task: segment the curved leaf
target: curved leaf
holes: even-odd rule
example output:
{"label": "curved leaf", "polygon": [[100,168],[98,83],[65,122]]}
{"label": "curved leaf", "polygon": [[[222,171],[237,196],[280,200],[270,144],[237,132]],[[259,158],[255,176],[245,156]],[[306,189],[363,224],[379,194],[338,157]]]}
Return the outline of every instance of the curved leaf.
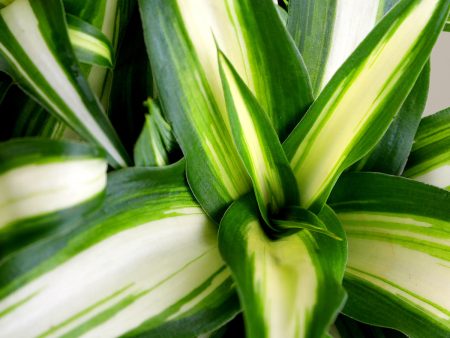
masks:
{"label": "curved leaf", "polygon": [[110,41],[108,39],[100,30],[86,22],[72,15],[67,15],[68,34],[76,56],[80,62],[111,68],[114,62],[114,51]]}
{"label": "curved leaf", "polygon": [[423,118],[418,129],[410,156],[408,160],[404,176],[412,178],[419,181],[437,186],[446,189],[450,189],[450,107],[433,115]]}
{"label": "curved leaf", "polygon": [[0,220],[0,254],[3,256],[52,231],[58,231],[62,226],[65,220],[80,217],[98,207],[103,200],[106,183],[106,163],[103,153],[86,145],[40,139],[20,139],[0,144]]}
{"label": "curved leaf", "polygon": [[349,246],[349,257],[344,285],[350,296],[343,312],[348,315],[364,322],[398,329],[413,337],[447,337],[450,330],[450,241],[450,192],[407,179],[375,173],[354,173],[343,176],[337,183],[329,200],[330,205],[334,209],[346,232]]}

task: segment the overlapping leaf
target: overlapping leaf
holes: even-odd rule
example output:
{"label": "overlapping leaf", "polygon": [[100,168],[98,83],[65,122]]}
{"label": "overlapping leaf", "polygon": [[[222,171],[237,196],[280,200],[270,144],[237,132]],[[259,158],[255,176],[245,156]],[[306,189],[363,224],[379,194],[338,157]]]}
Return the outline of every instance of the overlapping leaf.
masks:
{"label": "overlapping leaf", "polygon": [[17,0],[0,10],[0,53],[7,62],[7,69],[26,91],[34,96],[45,108],[64,121],[83,137],[97,144],[106,150],[111,164],[115,166],[126,166],[127,158],[122,146],[104,113],[102,108],[90,89],[88,84],[81,74],[76,58],[70,45],[62,6],[59,0],[43,1]]}
{"label": "overlapping leaf", "polygon": [[302,207],[320,210],[337,178],[343,170],[366,154],[382,137],[394,116],[406,98],[426,61],[447,17],[450,3],[443,0],[403,0],[389,12],[343,65],[319,96],[303,119],[286,141],[284,147],[298,182]]}
{"label": "overlapping leaf", "polygon": [[[182,0],[175,1],[141,0],[140,7],[148,51],[163,107],[167,114],[187,161],[187,173],[190,186],[204,209],[212,216],[218,218],[229,204],[250,189],[249,179],[234,148],[222,88],[217,61],[217,46],[225,53],[269,117],[282,140],[298,121],[311,101],[311,95],[304,67],[301,59],[278,17],[275,9],[270,0],[259,1],[253,0],[238,1],[232,0],[214,2],[203,0],[190,1]],[[283,62],[273,62],[278,58],[282,58]],[[296,95],[286,95],[291,90]]]}
{"label": "overlapping leaf", "polygon": [[140,169],[127,169],[110,175],[105,205],[100,212],[86,219],[81,219],[72,231],[50,238],[4,260],[0,264],[0,336],[10,337],[29,336],[73,336],[88,335],[96,337],[125,336],[172,336],[189,337],[213,330],[238,312],[231,276],[219,254],[216,238],[216,229],[193,199],[185,184],[183,163],[177,166],[162,170]]}

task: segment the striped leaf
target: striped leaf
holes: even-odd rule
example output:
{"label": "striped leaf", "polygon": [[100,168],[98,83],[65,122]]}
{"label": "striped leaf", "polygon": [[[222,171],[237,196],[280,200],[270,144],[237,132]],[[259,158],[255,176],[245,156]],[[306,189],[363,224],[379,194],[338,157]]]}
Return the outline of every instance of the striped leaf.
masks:
{"label": "striped leaf", "polygon": [[339,68],[374,27],[377,22],[398,0],[367,0],[363,1],[357,0],[324,0],[320,1],[308,0],[290,0],[289,5],[289,13],[287,23],[287,27],[302,55],[309,72],[314,92],[318,95]]}
{"label": "striped leaf", "polygon": [[127,158],[122,146],[98,102],[89,88],[88,84],[82,76],[74,54],[70,45],[62,6],[59,0],[16,0],[0,11],[0,52],[7,61],[8,65],[8,70],[22,87],[36,98],[45,108],[64,121],[83,137],[97,144],[106,150],[110,163],[114,166],[126,166]]}
{"label": "striped leaf", "polygon": [[106,162],[102,153],[97,150],[81,144],[53,141],[42,139],[19,139],[8,142],[0,143],[0,218],[0,253],[1,257],[43,235],[60,229],[64,220],[80,217],[98,207],[103,200],[106,183]]}
{"label": "striped leaf", "polygon": [[[0,125],[0,141],[6,141],[12,138],[25,137],[42,137],[54,139],[61,139],[66,129],[65,125],[51,115],[37,102],[25,93],[17,86],[11,86],[4,99],[0,104],[0,112],[4,112],[1,117],[2,121]],[[7,112],[15,112],[13,114]]]}
{"label": "striped leaf", "polygon": [[68,31],[70,41],[74,49],[75,55],[80,62],[110,68],[113,66],[114,58],[114,51],[111,43],[103,33],[95,27],[84,21],[72,15],[67,15]]}
{"label": "striped leaf", "polygon": [[296,177],[299,189],[301,206],[305,208],[320,209],[341,172],[366,154],[380,139],[387,129],[393,117],[403,103],[420,73],[443,26],[449,10],[450,4],[447,0],[403,0],[389,12],[342,66],[311,107],[308,112],[286,141],[284,147]]}
{"label": "striped leaf", "polygon": [[284,205],[296,205],[298,201],[298,192],[296,188],[296,181],[275,131],[268,117],[229,61],[223,53],[219,51],[219,64],[232,133],[237,149],[247,171],[252,180],[253,186],[260,211],[266,223],[270,225],[269,216],[278,213]]}
{"label": "striped leaf", "polygon": [[[271,0],[222,0],[212,2],[208,0],[139,0],[147,47],[162,104],[174,129],[174,133],[187,159],[187,174],[190,185],[200,203],[210,215],[218,219],[228,204],[249,190],[250,181],[233,145],[217,61],[217,46],[226,54],[271,120],[282,140],[298,121],[311,101],[311,95],[305,70],[299,54],[277,15]],[[272,62],[282,58],[284,62]],[[292,91],[297,95],[285,95]]]}
{"label": "striped leaf", "polygon": [[430,77],[430,65],[427,63],[417,81],[386,133],[381,140],[373,150],[356,164],[356,169],[360,171],[381,172],[396,175],[401,175],[404,169],[413,144],[414,138],[427,102]]}
{"label": "striped leaf", "polygon": [[444,31],[450,32],[448,31],[450,31],[450,15],[447,19],[446,23],[444,27]]}
{"label": "striped leaf", "polygon": [[144,127],[135,146],[134,153],[134,158],[136,166],[164,166],[169,164],[169,154],[176,144],[172,133],[172,129],[161,114],[159,104],[153,100],[149,98],[145,103],[148,109],[149,113],[146,117]]}
{"label": "striped leaf", "polygon": [[[131,0],[63,0],[64,7],[67,13],[77,17],[95,27],[102,32],[112,45],[114,50],[116,50],[122,38],[134,7],[135,1]],[[93,91],[100,100],[105,108],[109,108],[108,105],[110,97],[110,88],[112,80],[112,73],[103,67],[94,67],[90,67],[87,77],[89,83]]]}
{"label": "striped leaf", "polygon": [[[344,241],[338,241],[322,235],[312,233],[306,230],[275,241],[268,238],[263,231],[257,216],[258,210],[257,204],[251,196],[247,196],[232,204],[222,219],[219,231],[219,248],[221,253],[231,270],[237,285],[239,297],[243,308],[248,338],[279,337],[287,338],[294,337],[322,337],[334,319],[341,307],[345,298],[345,293],[341,285],[346,261],[346,245]],[[319,216],[334,231],[345,239],[345,234],[331,209],[325,207]]]}
{"label": "striped leaf", "polygon": [[216,229],[193,199],[184,182],[184,163],[165,170],[140,169],[128,169],[111,174],[108,179],[107,197],[103,209],[97,214],[78,222],[78,226],[71,232],[50,238],[46,242],[29,248],[0,263],[0,337],[33,337],[78,336],[85,335],[95,337],[139,336],[162,337],[191,337],[215,329],[238,312],[232,281],[217,248]]}
{"label": "striped leaf", "polygon": [[433,115],[423,118],[418,129],[410,156],[408,160],[404,176],[409,177],[422,182],[446,189],[450,189],[450,107]]}
{"label": "striped leaf", "polygon": [[350,296],[343,312],[350,316],[368,323],[400,329],[411,337],[447,337],[450,330],[450,243],[450,192],[407,179],[380,174],[366,173],[357,173],[344,176],[339,180],[329,200],[330,205],[336,212],[346,231],[349,248],[349,255],[344,285]]}

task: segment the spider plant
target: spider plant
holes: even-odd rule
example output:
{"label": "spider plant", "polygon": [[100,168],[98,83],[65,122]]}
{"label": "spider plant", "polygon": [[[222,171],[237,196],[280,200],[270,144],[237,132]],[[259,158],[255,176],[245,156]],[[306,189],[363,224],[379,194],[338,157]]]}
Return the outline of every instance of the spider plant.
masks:
{"label": "spider plant", "polygon": [[449,28],[449,0],[295,0],[275,2],[266,0],[0,0],[0,299],[0,337],[272,337],[351,337],[372,336],[449,337],[450,327],[450,109],[422,118],[428,92],[431,52],[439,35]]}

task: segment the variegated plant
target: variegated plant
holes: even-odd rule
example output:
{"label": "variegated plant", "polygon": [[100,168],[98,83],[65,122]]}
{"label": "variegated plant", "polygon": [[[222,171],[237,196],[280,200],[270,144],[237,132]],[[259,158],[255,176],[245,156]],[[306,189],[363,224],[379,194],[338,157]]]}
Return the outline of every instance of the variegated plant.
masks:
{"label": "variegated plant", "polygon": [[385,337],[395,335],[429,338],[450,337],[450,109],[420,119],[427,99],[430,70],[429,56],[440,33],[449,29],[450,0],[293,0],[287,1],[249,0],[0,0],[0,317],[0,337],[272,337]]}

